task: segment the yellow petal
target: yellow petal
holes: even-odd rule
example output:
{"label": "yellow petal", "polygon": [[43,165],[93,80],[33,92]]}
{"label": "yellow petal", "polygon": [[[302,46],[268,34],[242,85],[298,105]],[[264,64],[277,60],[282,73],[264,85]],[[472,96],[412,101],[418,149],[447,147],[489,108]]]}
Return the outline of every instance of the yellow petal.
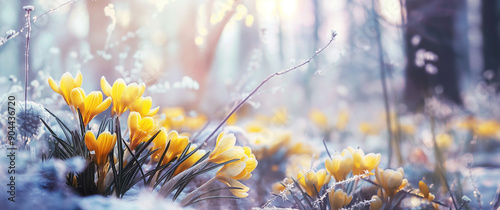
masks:
{"label": "yellow petal", "polygon": [[112,95],[112,88],[108,82],[106,80],[104,76],[102,76],[101,79],[101,88],[103,92],[106,96],[111,97]]}
{"label": "yellow petal", "polygon": [[82,81],[83,79],[82,75],[80,71],[78,71],[75,79],[74,80],[74,85],[75,83],[76,87],[80,87],[82,85]]}
{"label": "yellow petal", "polygon": [[424,195],[425,198],[429,198],[429,190],[427,186],[423,181],[419,181],[419,188],[420,192]]}
{"label": "yellow petal", "polygon": [[132,137],[132,132],[136,132],[139,128],[139,125],[138,125],[141,118],[139,113],[135,112],[131,112],[128,117],[128,127],[130,131],[131,139]]}
{"label": "yellow petal", "polygon": [[111,94],[112,94],[113,102],[113,109],[115,113],[119,116],[127,110],[127,108],[128,104],[124,104],[124,95],[126,95],[125,91],[126,85],[123,79],[122,80],[121,78],[116,80],[113,84]]}
{"label": "yellow petal", "polygon": [[139,125],[140,129],[144,131],[151,131],[155,126],[154,119],[150,117],[145,117],[140,120]]}
{"label": "yellow petal", "polygon": [[85,143],[89,151],[92,151],[96,150],[97,146],[96,138],[95,137],[93,133],[89,131],[87,131],[85,135]]}
{"label": "yellow petal", "polygon": [[162,153],[163,155],[164,150],[166,147],[167,133],[166,129],[162,127],[161,129],[160,127],[160,132],[153,140],[153,148],[152,146],[151,150],[156,150],[151,157],[152,157],[153,161],[157,162],[158,161],[160,160]]}
{"label": "yellow petal", "polygon": [[49,85],[53,90],[54,91],[57,93],[61,94],[61,90],[59,86],[57,84],[53,79],[52,77],[49,77],[48,81]]}
{"label": "yellow petal", "polygon": [[[221,132],[218,137],[217,140],[216,145],[214,149],[210,155],[209,158],[211,160],[216,157],[218,156],[225,151],[230,149],[230,148],[234,147],[236,140],[235,136],[233,134],[225,135],[225,133],[223,132]],[[244,154],[244,151],[241,153]]]}
{"label": "yellow petal", "polygon": [[400,173],[392,173],[387,182],[388,187],[392,189],[396,189],[400,187],[402,183],[403,178]]}
{"label": "yellow petal", "polygon": [[370,210],[380,210],[382,208],[383,204],[382,200],[376,195],[373,195],[372,198],[372,200],[375,199],[375,201],[371,203],[370,204]]}
{"label": "yellow petal", "polygon": [[249,188],[238,181],[233,179],[224,177],[219,177],[218,180],[224,183],[228,186],[231,187],[235,187],[240,188],[242,189],[230,189],[230,190],[233,194],[234,195],[241,198],[244,198],[248,196],[248,194]]}
{"label": "yellow petal", "polygon": [[380,163],[381,155],[379,154],[369,153],[363,157],[363,170],[367,170],[370,171],[377,167],[378,167],[379,163]]}
{"label": "yellow petal", "polygon": [[217,173],[218,176],[223,176],[232,177],[236,176],[242,172],[245,169],[246,165],[243,161],[238,161],[234,162],[224,165]]}
{"label": "yellow petal", "polygon": [[241,159],[244,154],[243,148],[237,146],[222,152],[211,158],[210,159],[211,162],[219,164],[220,163],[226,162],[235,159]]}
{"label": "yellow petal", "polygon": [[80,107],[80,111],[84,111],[81,109],[84,109],[84,100],[86,96],[84,90],[81,88],[74,88],[71,92],[71,100],[72,104],[76,107]]}
{"label": "yellow petal", "polygon": [[321,187],[325,184],[326,179],[327,180],[326,176],[327,178],[327,173],[325,169],[321,169],[317,171],[316,174],[317,180],[318,178],[317,184],[315,184],[315,185],[318,190],[319,191]]}
{"label": "yellow petal", "polygon": [[99,104],[96,108],[96,112],[99,112],[100,113],[104,111],[109,108],[110,104],[111,106],[112,99],[109,97],[107,98]]}
{"label": "yellow petal", "polygon": [[429,193],[429,195],[428,199],[431,203],[435,198],[435,196],[431,193]]}
{"label": "yellow petal", "polygon": [[352,200],[353,196],[352,198],[352,194],[351,196],[348,196],[344,203],[344,206],[348,205]]}
{"label": "yellow petal", "polygon": [[149,111],[146,115],[147,116],[153,116],[159,111],[159,107],[157,107]]}

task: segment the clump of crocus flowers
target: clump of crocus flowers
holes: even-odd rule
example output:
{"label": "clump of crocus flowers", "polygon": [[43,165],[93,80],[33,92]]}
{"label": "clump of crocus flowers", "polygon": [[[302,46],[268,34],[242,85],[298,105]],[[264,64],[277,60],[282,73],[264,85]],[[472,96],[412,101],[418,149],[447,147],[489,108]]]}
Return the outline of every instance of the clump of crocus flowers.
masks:
{"label": "clump of crocus flowers", "polygon": [[[203,165],[210,164],[220,168],[210,181],[218,180],[230,187],[231,193],[237,197],[242,198],[247,197],[250,189],[239,181],[250,179],[253,170],[257,167],[258,162],[250,147],[236,146],[236,136],[223,132],[218,135],[215,147],[210,154],[200,148],[189,140],[190,133],[180,133],[173,128],[188,130],[199,129],[206,121],[205,116],[187,116],[182,108],[166,108],[162,114],[168,116],[162,119],[158,114],[159,107],[152,108],[152,98],[143,96],[145,89],[144,83],[134,83],[126,84],[123,79],[117,79],[111,86],[103,76],[101,80],[101,87],[104,95],[108,96],[105,100],[101,91],[93,91],[88,94],[81,88],[83,77],[79,71],[74,79],[70,73],[65,73],[58,84],[50,77],[48,81],[50,86],[55,92],[60,94],[73,112],[76,118],[80,118],[75,122],[83,124],[75,134],[82,133],[81,138],[85,150],[78,154],[87,157],[90,163],[94,163],[88,167],[97,167],[96,171],[97,183],[83,183],[97,185],[97,193],[104,194],[113,182],[113,177],[122,170],[133,167],[126,164],[140,160],[144,163],[143,154],[150,156],[150,165],[163,168],[155,173],[147,173],[152,181],[150,187],[155,184],[165,167],[175,167],[171,176],[160,188],[159,195],[168,195],[171,189],[169,186],[176,186],[177,182],[185,180],[186,175],[190,176]],[[92,131],[90,125],[93,119],[110,107],[112,120],[102,121],[98,132]],[[183,199],[182,203],[187,206],[192,200],[192,196],[207,185],[202,185]],[[118,132],[119,126],[113,126],[128,114],[125,132]],[[77,187],[83,179],[77,179],[75,175],[71,175],[71,186]],[[121,170],[118,163],[119,153],[123,157]],[[117,147],[117,140],[126,144],[121,148]],[[119,134],[128,136],[128,141],[122,138]],[[109,159],[111,154],[115,159]],[[113,173],[110,172],[113,167]]]}

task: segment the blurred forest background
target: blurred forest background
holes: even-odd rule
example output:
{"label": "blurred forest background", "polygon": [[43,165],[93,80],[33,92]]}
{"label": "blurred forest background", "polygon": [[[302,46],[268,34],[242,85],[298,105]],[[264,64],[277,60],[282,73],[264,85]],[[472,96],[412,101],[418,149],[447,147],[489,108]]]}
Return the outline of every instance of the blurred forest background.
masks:
{"label": "blurred forest background", "polygon": [[[368,104],[381,107],[381,69],[386,73],[388,98],[399,107],[404,98],[407,103],[401,108],[417,110],[426,96],[436,94],[462,105],[464,91],[475,91],[479,82],[486,91],[498,90],[500,57],[499,26],[499,1],[447,0],[383,0],[379,1],[357,0],[324,1],[318,0],[262,0],[250,1],[232,0],[186,1],[164,0],[132,1],[72,1],[39,20],[35,17],[67,1],[3,1],[1,6],[0,31],[20,30],[26,23],[23,5],[34,5],[29,80],[30,84],[44,75],[59,75],[66,71],[74,73],[81,71],[96,80],[86,80],[86,87],[97,88],[100,75],[115,78],[122,77],[129,81],[144,82],[165,99],[159,105],[181,105],[208,112],[240,97],[268,74],[294,65],[308,57],[328,40],[332,29],[338,33],[334,46],[300,73],[277,79],[267,89],[276,97],[267,97],[262,106],[294,106],[289,110],[302,109],[310,106],[343,107]],[[7,41],[8,35],[4,35],[5,42],[0,49],[1,76],[5,79],[12,75],[18,78],[23,78],[24,49],[25,41],[21,36]],[[362,102],[348,105],[350,101]]]}
{"label": "blurred forest background", "polygon": [[[294,66],[306,60],[327,43],[333,31],[337,34],[333,43],[308,65],[286,75],[274,78],[259,91],[248,103],[249,112],[271,114],[284,107],[290,121],[307,116],[311,109],[319,109],[334,120],[343,113],[349,113],[349,125],[354,131],[361,122],[372,122],[391,128],[389,112],[401,117],[391,123],[415,125],[417,131],[412,143],[401,147],[404,159],[413,157],[412,145],[426,144],[425,136],[429,129],[423,111],[432,106],[440,130],[449,131],[448,123],[453,119],[469,116],[496,120],[500,119],[499,99],[500,67],[500,0],[216,0],[71,0],[22,0],[18,1],[0,0],[0,30],[1,34],[0,43],[0,88],[16,94],[19,100],[23,98],[25,46],[25,30],[17,34],[26,24],[24,5],[33,5],[29,60],[28,94],[30,99],[50,109],[63,106],[65,102],[47,86],[47,77],[59,78],[64,72],[76,73],[81,70],[84,78],[83,89],[100,90],[100,77],[105,76],[109,82],[121,77],[127,82],[144,82],[155,106],[167,107],[180,106],[206,114],[212,119],[221,118],[264,79],[274,72]],[[500,173],[498,162],[479,155],[474,166],[494,168],[492,173],[481,169],[478,178]],[[365,138],[362,134],[352,133],[343,137],[333,134],[329,139],[343,145],[349,145],[346,141]],[[377,139],[360,143],[376,151],[387,151],[386,140]],[[486,202],[493,200],[497,183],[482,183],[478,187],[489,192],[483,197]],[[475,151],[461,148],[446,157],[460,159],[464,151]],[[496,144],[479,146],[479,151],[498,148]],[[448,164],[448,169],[455,173],[458,169]],[[403,164],[401,160],[392,162],[394,166]],[[461,138],[454,142],[472,143]],[[390,135],[399,135],[385,130]]]}

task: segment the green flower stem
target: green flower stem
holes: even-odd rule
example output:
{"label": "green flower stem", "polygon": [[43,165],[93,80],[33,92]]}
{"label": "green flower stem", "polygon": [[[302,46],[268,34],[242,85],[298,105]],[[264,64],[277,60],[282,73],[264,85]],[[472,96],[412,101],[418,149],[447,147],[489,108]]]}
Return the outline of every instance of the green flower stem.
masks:
{"label": "green flower stem", "polygon": [[98,192],[100,194],[104,194],[105,188],[106,190],[105,180],[107,176],[107,170],[104,170],[104,167],[99,166],[99,176],[97,184]]}

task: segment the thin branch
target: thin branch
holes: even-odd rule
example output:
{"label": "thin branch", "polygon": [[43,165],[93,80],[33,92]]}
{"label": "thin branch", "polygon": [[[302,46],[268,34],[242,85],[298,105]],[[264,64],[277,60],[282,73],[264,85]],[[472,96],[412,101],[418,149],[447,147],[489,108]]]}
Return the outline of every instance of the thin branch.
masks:
{"label": "thin branch", "polygon": [[332,43],[337,34],[333,31],[330,39],[326,45],[322,48],[316,51],[315,54],[305,61],[298,65],[282,71],[276,72],[268,77],[264,80],[246,97],[234,108],[231,111],[209,136],[204,140],[202,145],[200,146],[202,147],[207,145],[207,143],[229,118],[232,115],[252,96],[268,81],[272,78],[276,76],[282,75],[294,70],[295,70],[307,64],[325,49]]}
{"label": "thin branch", "polygon": [[39,19],[55,11],[64,6],[72,3],[77,1],[79,0],[70,0],[68,1],[67,1],[59,5],[58,6],[48,10],[40,15],[38,16],[34,16],[33,18],[33,22],[35,22]]}
{"label": "thin branch", "polygon": [[25,111],[24,116],[26,120],[27,108],[27,93],[28,83],[29,63],[29,57],[28,59],[29,53],[29,43],[31,31],[31,13],[34,9],[34,7],[30,5],[22,7],[26,12],[26,26],[28,30],[27,29],[26,38],[25,57],[25,90],[24,88],[25,98],[24,105]]}
{"label": "thin branch", "polygon": [[479,207],[480,210],[482,210],[481,199],[481,194],[476,185],[473,179],[471,168],[472,163],[470,162],[469,161],[467,169],[468,168],[469,177],[471,181],[471,183],[474,189],[474,196],[476,197]]}
{"label": "thin branch", "polygon": [[[21,28],[21,29],[17,31],[11,30],[7,31],[7,36],[5,37],[0,37],[0,46],[6,43],[7,41],[16,37],[20,34],[24,32],[25,29],[28,29],[28,25],[26,25]],[[33,19],[33,23],[34,23],[39,19],[55,11],[64,6],[72,3],[77,1],[79,0],[69,0],[69,1],[62,3],[62,4],[47,11],[38,16],[34,16]],[[31,29],[30,27],[29,31]]]}

